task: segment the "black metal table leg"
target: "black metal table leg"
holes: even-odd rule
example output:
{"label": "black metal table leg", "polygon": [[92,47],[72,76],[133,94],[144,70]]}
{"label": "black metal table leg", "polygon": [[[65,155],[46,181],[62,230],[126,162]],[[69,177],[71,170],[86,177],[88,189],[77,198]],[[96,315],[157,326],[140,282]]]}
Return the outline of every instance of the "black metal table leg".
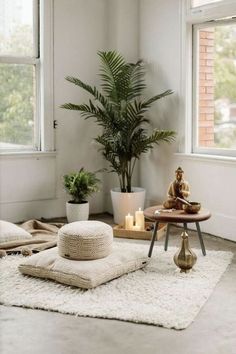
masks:
{"label": "black metal table leg", "polygon": [[187,232],[187,223],[182,224],[184,225],[184,231]]}
{"label": "black metal table leg", "polygon": [[155,222],[153,231],[152,236],[151,242],[148,254],[148,257],[152,258],[151,257],[153,248],[156,237],[157,232],[159,223],[157,222]]}
{"label": "black metal table leg", "polygon": [[167,227],[165,241],[164,250],[167,251],[168,247],[169,233],[170,228],[170,224],[168,222]]}
{"label": "black metal table leg", "polygon": [[205,247],[203,240],[203,239],[200,227],[199,222],[196,222],[196,226],[197,230],[200,243],[202,251],[202,253],[205,257],[206,256],[206,252]]}

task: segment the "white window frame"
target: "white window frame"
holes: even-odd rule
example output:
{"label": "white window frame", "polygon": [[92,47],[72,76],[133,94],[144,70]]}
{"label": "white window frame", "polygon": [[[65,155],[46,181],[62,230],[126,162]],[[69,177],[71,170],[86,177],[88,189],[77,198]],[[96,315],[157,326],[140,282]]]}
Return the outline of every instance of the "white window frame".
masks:
{"label": "white window frame", "polygon": [[186,4],[186,16],[185,21],[188,23],[193,23],[191,24],[205,22],[217,19],[221,19],[233,15],[231,14],[235,12],[235,7],[236,5],[235,0],[226,0],[205,5],[196,7],[195,8],[191,8],[191,0],[185,0]]}
{"label": "white window frame", "polygon": [[[33,7],[34,25],[33,29],[34,39],[34,51],[32,57],[8,56],[0,56],[0,63],[11,64],[28,64],[35,65],[35,72],[36,82],[35,93],[36,99],[35,128],[36,132],[35,137],[35,144],[34,148],[16,149],[0,149],[0,155],[10,154],[35,153],[54,151],[54,106],[53,79],[53,0],[33,0]],[[39,41],[38,34],[40,37],[40,42],[38,46],[37,44]],[[38,19],[40,20],[38,24]]]}
{"label": "white window frame", "polygon": [[53,50],[54,43],[53,32],[53,16],[54,0],[40,0],[40,37],[41,35],[40,48],[41,73],[40,82],[40,102],[41,110],[40,108],[41,136],[41,152],[53,151],[55,150],[54,141],[54,83]]}
{"label": "white window frame", "polygon": [[183,99],[184,106],[180,113],[184,120],[185,125],[183,128],[185,135],[184,143],[180,148],[184,153],[189,154],[217,155],[220,156],[236,157],[236,150],[216,148],[201,148],[197,147],[197,95],[197,74],[196,70],[197,66],[197,55],[195,55],[197,48],[193,48],[193,43],[197,44],[193,37],[196,36],[197,29],[203,27],[219,25],[230,21],[230,19],[223,19],[236,16],[236,4],[235,0],[227,0],[193,8],[191,8],[191,0],[183,0],[182,15],[182,43],[181,47],[182,59],[182,69],[181,92]]}

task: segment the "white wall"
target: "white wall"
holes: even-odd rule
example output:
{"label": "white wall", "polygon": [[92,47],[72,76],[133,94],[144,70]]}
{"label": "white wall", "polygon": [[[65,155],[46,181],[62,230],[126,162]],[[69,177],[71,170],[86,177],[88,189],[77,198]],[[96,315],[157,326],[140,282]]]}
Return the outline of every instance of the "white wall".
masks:
{"label": "white wall", "polygon": [[139,54],[139,0],[108,0],[108,38],[107,36],[108,48],[111,50],[117,50],[125,56],[126,60],[135,62],[138,58]]}
{"label": "white wall", "polygon": [[[58,155],[57,161],[58,171],[57,189],[59,198],[63,199],[65,194],[61,187],[61,177],[67,172],[78,169],[83,166],[92,171],[98,170],[104,166],[104,162],[101,156],[93,142],[93,138],[96,137],[99,131],[94,121],[81,118],[78,112],[60,109],[60,105],[66,102],[79,103],[83,103],[87,101],[89,97],[83,90],[70,83],[65,80],[65,76],[75,76],[92,85],[96,85],[99,81],[97,74],[99,61],[96,51],[106,49],[106,36],[107,28],[106,24],[107,12],[106,1],[82,0],[59,0],[61,1],[54,1],[54,69],[55,85],[54,89],[55,95],[55,118],[58,122],[58,128],[56,132],[56,144]],[[92,198],[90,207],[92,213],[100,212],[104,210],[103,201],[103,190]]]}
{"label": "white wall", "polygon": [[162,101],[151,113],[153,123],[158,115],[160,127],[173,129],[177,131],[177,142],[169,148],[163,145],[158,151],[154,151],[142,159],[140,174],[142,185],[147,188],[148,199],[146,203],[151,204],[164,201],[169,183],[173,180],[175,169],[180,165],[185,171],[185,178],[189,181],[191,189],[191,199],[202,202],[202,206],[209,209],[212,214],[211,220],[201,223],[202,230],[235,241],[236,237],[235,231],[236,227],[236,198],[234,185],[236,180],[236,165],[235,160],[227,160],[195,157],[175,154],[175,152],[182,152],[183,138],[185,138],[183,108],[184,97],[181,97],[182,91],[181,83],[182,77],[181,72],[187,69],[181,65],[181,0],[141,0],[140,15],[140,52],[149,65],[149,74],[148,83],[151,95],[159,90],[170,88],[175,91],[175,95]]}
{"label": "white wall", "polygon": [[[110,50],[115,50],[121,53],[127,61],[136,62],[139,57],[139,0],[108,0],[108,26],[107,49]],[[113,173],[106,173],[104,176],[104,185],[105,211],[112,213],[112,209],[110,191],[111,188],[119,186],[119,181],[117,175]],[[133,175],[132,182],[133,186],[140,186],[139,175],[139,166],[138,162]]]}
{"label": "white wall", "polygon": [[[148,71],[147,76],[147,86],[148,84],[147,96],[151,96],[169,89],[174,90],[174,94],[156,102],[150,112],[150,116],[153,126],[162,129],[177,130],[178,126],[179,108],[179,98],[180,76],[179,72],[180,60],[179,44],[180,40],[179,13],[179,8],[178,1],[156,0],[140,0],[140,55],[146,62]],[[168,167],[170,164],[170,160],[176,150],[176,143],[169,145],[165,143],[161,143],[161,145],[154,149],[149,153],[142,157],[140,171],[141,185],[147,189],[147,205],[161,203],[165,197],[167,187],[168,175]]]}
{"label": "white wall", "polygon": [[202,207],[208,208],[211,212],[212,216],[208,221],[201,224],[203,230],[212,234],[235,241],[236,241],[236,202],[235,204],[236,194],[234,186],[236,179],[236,163],[232,160],[213,160],[210,158],[186,156],[180,154],[175,156],[173,168],[178,165],[180,165],[184,168],[186,177],[190,184],[191,192],[191,200],[202,202]]}

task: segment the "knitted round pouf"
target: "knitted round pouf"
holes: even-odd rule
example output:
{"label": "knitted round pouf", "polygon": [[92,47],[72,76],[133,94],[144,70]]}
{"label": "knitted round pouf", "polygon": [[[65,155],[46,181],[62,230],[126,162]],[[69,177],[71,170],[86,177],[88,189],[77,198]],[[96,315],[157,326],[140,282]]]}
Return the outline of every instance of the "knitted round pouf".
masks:
{"label": "knitted round pouf", "polygon": [[103,258],[107,256],[111,253],[112,249],[113,233],[112,227],[102,222],[96,221],[78,221],[66,225],[61,228],[58,232],[58,249],[59,255],[63,257],[68,259],[79,260],[91,260],[96,259]]}

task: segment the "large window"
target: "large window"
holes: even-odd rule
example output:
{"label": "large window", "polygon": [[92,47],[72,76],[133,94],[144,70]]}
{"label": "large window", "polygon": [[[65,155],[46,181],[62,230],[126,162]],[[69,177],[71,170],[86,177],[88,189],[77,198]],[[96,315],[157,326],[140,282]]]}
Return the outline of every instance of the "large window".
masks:
{"label": "large window", "polygon": [[6,150],[31,149],[39,149],[39,131],[38,127],[37,94],[39,56],[38,29],[39,31],[38,14],[38,2],[34,0],[0,0],[0,99],[0,148]]}
{"label": "large window", "polygon": [[228,22],[226,21],[212,26],[208,25],[194,26],[194,52],[195,60],[194,71],[196,79],[195,82],[194,98],[196,101],[196,109],[194,113],[196,132],[196,148],[203,148],[232,149],[236,150],[236,22],[232,21]]}
{"label": "large window", "polygon": [[[191,105],[192,119],[192,131],[191,151],[195,153],[201,153],[231,156],[236,156],[236,19],[234,18],[236,13],[236,2],[233,3],[228,0],[214,1],[204,0],[200,1],[195,0],[190,2],[190,8],[194,5],[199,7],[202,11],[194,14],[188,18],[188,29],[192,34],[189,38],[189,57],[192,56],[192,62],[189,58],[189,66],[192,70],[192,94],[188,96],[187,105]],[[204,14],[204,5],[208,4],[207,10]],[[212,6],[212,12],[210,3],[214,3]],[[224,16],[220,17],[223,12]]]}
{"label": "large window", "polygon": [[52,97],[53,99],[51,70],[52,60],[52,28],[51,24],[52,12],[52,0],[0,0],[0,152],[29,151],[46,150],[53,150],[52,135],[53,118],[52,111]]}

